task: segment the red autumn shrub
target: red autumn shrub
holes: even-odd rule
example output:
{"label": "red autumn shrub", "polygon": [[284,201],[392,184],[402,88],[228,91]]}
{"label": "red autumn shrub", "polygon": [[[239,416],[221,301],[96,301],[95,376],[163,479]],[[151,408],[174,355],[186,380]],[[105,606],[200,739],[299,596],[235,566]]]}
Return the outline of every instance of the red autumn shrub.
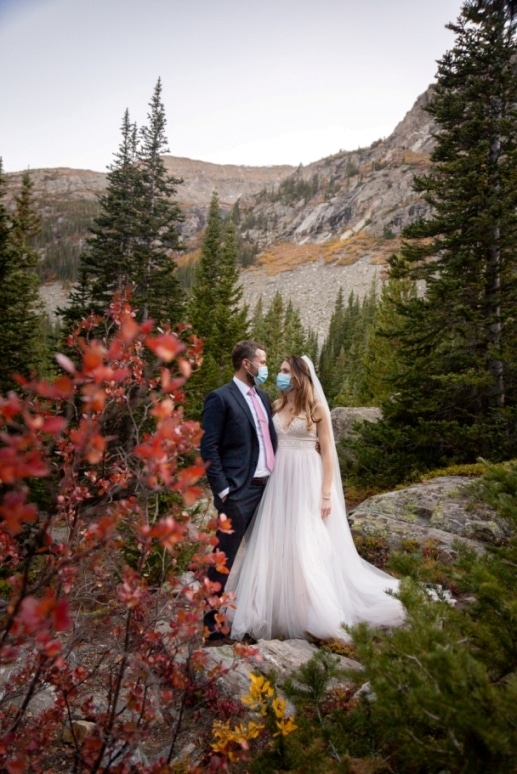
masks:
{"label": "red autumn shrub", "polygon": [[[0,770],[10,772],[165,771],[175,756],[187,705],[205,679],[205,654],[200,647],[201,622],[207,595],[206,564],[225,559],[213,550],[213,529],[200,528],[195,507],[202,493],[197,483],[204,470],[197,453],[201,427],[183,417],[183,386],[200,354],[200,343],[193,337],[183,344],[186,331],[153,334],[152,323],[136,324],[130,306],[116,299],[107,320],[88,319],[68,342],[72,356],[56,356],[64,373],[51,381],[23,382],[23,397],[14,393],[0,399],[0,602]],[[163,732],[163,754],[148,763],[142,755],[147,737]]]}

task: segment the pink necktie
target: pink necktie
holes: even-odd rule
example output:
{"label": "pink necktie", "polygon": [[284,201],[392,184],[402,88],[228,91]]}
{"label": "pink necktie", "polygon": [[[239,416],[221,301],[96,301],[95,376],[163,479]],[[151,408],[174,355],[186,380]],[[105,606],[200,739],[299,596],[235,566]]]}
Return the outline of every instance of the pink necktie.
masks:
{"label": "pink necktie", "polygon": [[269,425],[268,420],[261,403],[254,389],[250,389],[248,393],[250,396],[256,412],[257,418],[259,422],[265,447],[266,461],[266,465],[269,470],[273,471],[275,459],[274,451],[269,430]]}

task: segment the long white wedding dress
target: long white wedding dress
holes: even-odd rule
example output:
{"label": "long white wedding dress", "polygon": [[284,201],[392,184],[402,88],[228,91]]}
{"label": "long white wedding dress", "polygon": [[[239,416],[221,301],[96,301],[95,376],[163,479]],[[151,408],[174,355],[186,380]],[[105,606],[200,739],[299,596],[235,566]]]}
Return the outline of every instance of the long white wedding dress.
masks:
{"label": "long white wedding dress", "polygon": [[356,551],[348,524],[339,473],[335,470],[331,498],[331,513],[324,521],[320,513],[323,471],[321,458],[316,448],[316,426],[308,430],[305,417],[295,417],[289,427],[282,427],[279,415],[274,416],[279,443],[273,471],[256,514],[231,571],[225,590],[234,592],[236,609],[227,611],[233,639],[241,639],[247,633],[257,639],[290,638],[349,639],[342,627],[343,622],[350,625],[363,621],[375,626],[402,624],[405,610],[400,601],[385,591],[398,591],[398,581],[362,559]]}

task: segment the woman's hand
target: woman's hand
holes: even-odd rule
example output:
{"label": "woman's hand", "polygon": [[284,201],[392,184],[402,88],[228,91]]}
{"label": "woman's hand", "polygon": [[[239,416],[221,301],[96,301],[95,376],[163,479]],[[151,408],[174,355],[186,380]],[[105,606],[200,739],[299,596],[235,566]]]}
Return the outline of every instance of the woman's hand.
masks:
{"label": "woman's hand", "polygon": [[330,419],[327,412],[323,411],[320,404],[316,404],[316,410],[314,413],[314,418],[317,423],[317,442],[319,446],[323,471],[323,478],[321,484],[321,516],[324,520],[328,517],[331,511],[331,498],[333,475],[333,463],[332,438],[330,424]]}
{"label": "woman's hand", "polygon": [[331,500],[330,495],[322,494],[321,514],[322,520],[328,517],[331,511]]}

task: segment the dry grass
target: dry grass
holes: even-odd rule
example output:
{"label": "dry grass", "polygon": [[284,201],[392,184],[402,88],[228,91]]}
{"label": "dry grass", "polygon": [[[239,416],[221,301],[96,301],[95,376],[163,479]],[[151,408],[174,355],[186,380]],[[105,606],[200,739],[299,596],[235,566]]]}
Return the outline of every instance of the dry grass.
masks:
{"label": "dry grass", "polygon": [[361,232],[351,236],[345,240],[336,239],[322,244],[310,243],[299,245],[288,243],[280,243],[270,246],[257,257],[255,268],[265,270],[267,274],[273,276],[279,273],[293,269],[301,265],[321,260],[327,265],[342,266],[351,265],[368,255],[372,264],[384,266],[388,257],[400,248],[400,239],[396,238],[389,240]]}
{"label": "dry grass", "polygon": [[273,275],[296,267],[308,263],[312,263],[322,258],[322,245],[313,243],[299,245],[285,242],[287,243],[280,243],[270,246],[257,257],[257,261],[255,265],[258,268],[265,269],[267,274]]}
{"label": "dry grass", "polygon": [[[247,267],[247,271],[262,270],[271,276],[308,264],[321,260],[327,265],[340,266],[352,265],[368,255],[371,265],[385,266],[388,257],[399,249],[401,244],[400,238],[387,239],[382,237],[376,237],[362,231],[345,239],[335,238],[324,243],[314,243],[296,244],[288,242],[283,242],[270,245],[258,256],[254,265]],[[185,267],[195,262],[199,259],[201,251],[198,249],[181,256],[176,257],[177,265]]]}
{"label": "dry grass", "polygon": [[324,258],[327,263],[333,263],[339,265],[349,265],[354,263],[369,254],[372,264],[382,265],[386,262],[386,258],[394,252],[400,247],[400,239],[387,239],[380,237],[375,237],[365,232],[359,232],[344,240],[339,239],[328,242],[323,246],[324,252]]}

